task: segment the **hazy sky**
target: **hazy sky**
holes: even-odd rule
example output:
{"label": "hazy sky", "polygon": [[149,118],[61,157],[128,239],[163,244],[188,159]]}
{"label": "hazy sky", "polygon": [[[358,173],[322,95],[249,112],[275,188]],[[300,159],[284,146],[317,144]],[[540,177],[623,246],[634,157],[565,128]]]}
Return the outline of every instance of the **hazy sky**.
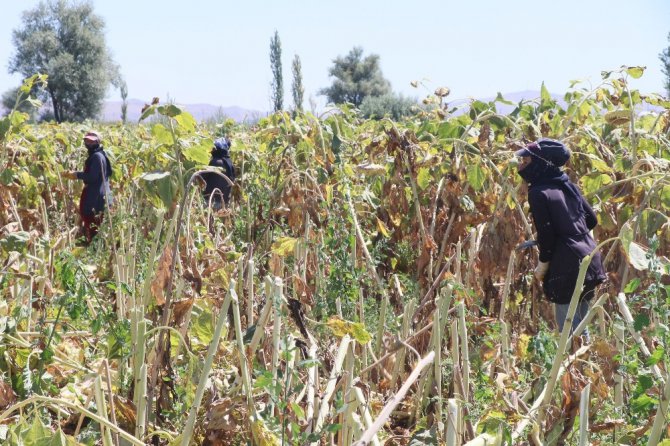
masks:
{"label": "hazy sky", "polygon": [[[317,91],[329,84],[328,69],[336,56],[346,54],[354,45],[362,46],[366,53],[380,54],[382,71],[397,92],[420,98],[429,91],[410,87],[411,80],[424,80],[430,91],[442,85],[452,89],[451,99],[494,96],[498,92],[538,90],[543,80],[552,93],[564,94],[573,78],[600,81],[600,71],[626,65],[647,65],[646,75],[632,84],[644,92],[661,91],[663,82],[658,53],[669,44],[670,0],[527,0],[439,1],[349,0],[329,1],[305,0],[243,1],[93,0],[95,11],[105,19],[107,43],[127,82],[131,98],[171,97],[181,103],[205,103],[261,110],[270,110],[270,84],[269,41],[276,28],[281,38],[286,107],[291,105],[291,61],[296,53],[301,57],[306,107],[311,96],[321,104],[324,100]],[[20,25],[21,11],[34,7],[38,0],[0,0],[0,93],[19,83],[19,76],[7,74],[7,63],[13,51],[11,31]],[[110,91],[108,98],[119,99],[118,91]]]}

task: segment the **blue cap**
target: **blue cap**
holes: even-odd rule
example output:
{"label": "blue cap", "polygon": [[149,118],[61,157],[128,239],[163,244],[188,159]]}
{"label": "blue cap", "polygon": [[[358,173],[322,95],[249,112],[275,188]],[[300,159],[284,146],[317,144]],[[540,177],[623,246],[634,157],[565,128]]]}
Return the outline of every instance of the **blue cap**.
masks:
{"label": "blue cap", "polygon": [[528,145],[524,148],[515,152],[516,156],[526,157],[528,156],[536,158],[558,167],[562,166],[570,159],[570,152],[562,142],[546,138]]}
{"label": "blue cap", "polygon": [[224,137],[222,137],[214,141],[214,146],[217,150],[228,151],[230,147],[231,144],[229,139]]}

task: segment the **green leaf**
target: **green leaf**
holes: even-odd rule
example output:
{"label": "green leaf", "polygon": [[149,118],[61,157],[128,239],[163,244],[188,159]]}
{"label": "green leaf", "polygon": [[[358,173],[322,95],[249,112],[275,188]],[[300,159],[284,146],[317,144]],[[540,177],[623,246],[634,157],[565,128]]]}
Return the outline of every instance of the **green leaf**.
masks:
{"label": "green leaf", "polygon": [[464,132],[464,128],[460,125],[451,121],[445,121],[438,127],[437,136],[441,139],[459,138]]}
{"label": "green leaf", "polygon": [[182,109],[176,105],[174,104],[170,104],[166,105],[160,106],[157,109],[158,113],[165,116],[171,117],[175,117],[181,114],[182,113]]}
{"label": "green leaf", "polygon": [[634,319],[634,329],[639,332],[650,324],[650,320],[648,316],[643,313],[639,313],[641,314],[636,315]]}
{"label": "green leaf", "polygon": [[151,133],[154,138],[155,142],[160,145],[164,145],[171,146],[175,143],[171,132],[167,129],[161,124],[155,124],[151,129]]}
{"label": "green leaf", "polygon": [[184,111],[178,115],[174,119],[178,124],[180,129],[181,129],[188,133],[192,133],[196,127],[196,121],[190,113]]}
{"label": "green leaf", "polygon": [[25,250],[30,239],[30,234],[25,231],[19,231],[8,234],[4,239],[0,240],[0,245],[4,250],[8,252],[13,251],[22,252]]}
{"label": "green leaf", "polygon": [[151,173],[147,173],[143,174],[140,178],[145,181],[150,182],[156,181],[167,177],[170,175],[170,172],[155,172]]}
{"label": "green leaf", "polygon": [[152,106],[147,107],[142,113],[138,121],[139,122],[143,121],[144,120],[155,113],[156,111],[156,106],[154,105],[150,105]]}
{"label": "green leaf", "polygon": [[478,162],[468,165],[467,170],[467,180],[471,187],[476,191],[480,191],[483,187],[486,180],[487,170]]}
{"label": "green leaf", "polygon": [[42,440],[50,438],[53,434],[51,430],[46,427],[42,422],[39,416],[36,416],[33,421],[29,429],[21,434],[22,439],[25,446],[34,446],[43,445]]}
{"label": "green leaf", "polygon": [[641,282],[639,278],[636,278],[628,282],[624,289],[624,293],[629,294],[635,292],[638,288]]}
{"label": "green leaf", "polygon": [[267,371],[265,371],[256,378],[254,382],[254,388],[260,389],[265,388],[272,386],[273,382],[273,376],[271,372]]}
{"label": "green leaf", "polygon": [[581,179],[581,184],[584,194],[588,195],[596,193],[599,189],[606,185],[611,183],[612,179],[607,175],[603,173],[591,173],[593,174],[584,175]]}
{"label": "green leaf", "polygon": [[648,366],[652,366],[656,364],[662,360],[664,358],[665,350],[664,348],[659,346],[651,355],[646,361],[646,365]]}
{"label": "green leaf", "polygon": [[331,330],[335,336],[342,337],[348,334],[354,339],[361,344],[367,344],[372,338],[371,336],[363,324],[344,320],[336,316],[332,316],[326,324]]}
{"label": "green leaf", "polygon": [[591,167],[595,170],[602,173],[612,173],[613,171],[609,164],[600,158],[594,155],[588,155],[591,163]]}
{"label": "green leaf", "polygon": [[670,185],[666,185],[661,188],[659,192],[659,198],[661,202],[662,207],[666,209],[666,210],[670,210]]}
{"label": "green leaf", "polygon": [[515,105],[515,103],[511,101],[504,98],[500,92],[498,92],[496,97],[494,100],[494,102],[498,102],[507,105]]}
{"label": "green leaf", "polygon": [[[214,323],[211,309],[198,307],[194,307],[194,313],[197,313],[197,317],[193,318],[191,324],[193,332],[202,345],[209,345],[213,338],[214,334]],[[219,317],[227,317],[227,315],[219,315]]]}
{"label": "green leaf", "polygon": [[297,404],[291,401],[290,406],[291,408],[295,414],[297,418],[301,420],[305,419],[305,414],[303,409]]}
{"label": "green leaf", "polygon": [[647,411],[651,409],[658,403],[657,399],[653,398],[646,394],[643,394],[638,397],[632,400],[631,401],[631,408],[633,412],[638,412]]}
{"label": "green leaf", "polygon": [[329,424],[324,427],[324,429],[325,431],[331,433],[337,433],[340,429],[341,431],[342,425],[340,424]]}
{"label": "green leaf", "polygon": [[183,151],[185,158],[191,161],[201,165],[208,165],[210,158],[210,143],[205,145],[191,146]]}
{"label": "green leaf", "polygon": [[643,74],[646,68],[647,67],[641,66],[635,66],[633,67],[628,67],[627,66],[626,71],[629,75],[635,79],[636,79],[640,78]]}
{"label": "green leaf", "polygon": [[78,444],[73,438],[65,435],[60,428],[55,434],[51,434],[47,437],[40,440],[34,446],[77,446]]}
{"label": "green leaf", "polygon": [[417,184],[421,190],[425,190],[429,185],[432,180],[432,176],[430,174],[430,169],[428,168],[420,168],[417,175]]}

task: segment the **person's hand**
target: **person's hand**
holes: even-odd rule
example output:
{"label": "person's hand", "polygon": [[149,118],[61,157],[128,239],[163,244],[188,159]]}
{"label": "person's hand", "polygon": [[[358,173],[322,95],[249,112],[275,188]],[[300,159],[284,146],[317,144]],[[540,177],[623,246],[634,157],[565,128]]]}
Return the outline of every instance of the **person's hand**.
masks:
{"label": "person's hand", "polygon": [[549,268],[549,262],[539,262],[536,267],[534,271],[534,275],[536,279],[540,282],[542,282]]}
{"label": "person's hand", "polygon": [[73,180],[77,178],[76,173],[74,172],[68,171],[64,171],[61,176],[64,178]]}

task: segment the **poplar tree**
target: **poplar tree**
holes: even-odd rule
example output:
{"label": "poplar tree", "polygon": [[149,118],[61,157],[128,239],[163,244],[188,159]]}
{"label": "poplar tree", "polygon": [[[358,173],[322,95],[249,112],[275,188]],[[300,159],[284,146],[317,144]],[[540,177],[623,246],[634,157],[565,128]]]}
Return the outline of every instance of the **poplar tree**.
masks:
{"label": "poplar tree", "polygon": [[271,39],[270,44],[270,59],[273,78],[271,85],[271,99],[273,107],[273,111],[276,112],[283,109],[283,81],[282,74],[281,51],[281,44],[277,30],[274,35]]}
{"label": "poplar tree", "polygon": [[296,111],[303,111],[304,90],[302,78],[301,65],[300,57],[296,54],[293,60],[292,65],[293,80],[292,89],[293,98],[294,106]]}

